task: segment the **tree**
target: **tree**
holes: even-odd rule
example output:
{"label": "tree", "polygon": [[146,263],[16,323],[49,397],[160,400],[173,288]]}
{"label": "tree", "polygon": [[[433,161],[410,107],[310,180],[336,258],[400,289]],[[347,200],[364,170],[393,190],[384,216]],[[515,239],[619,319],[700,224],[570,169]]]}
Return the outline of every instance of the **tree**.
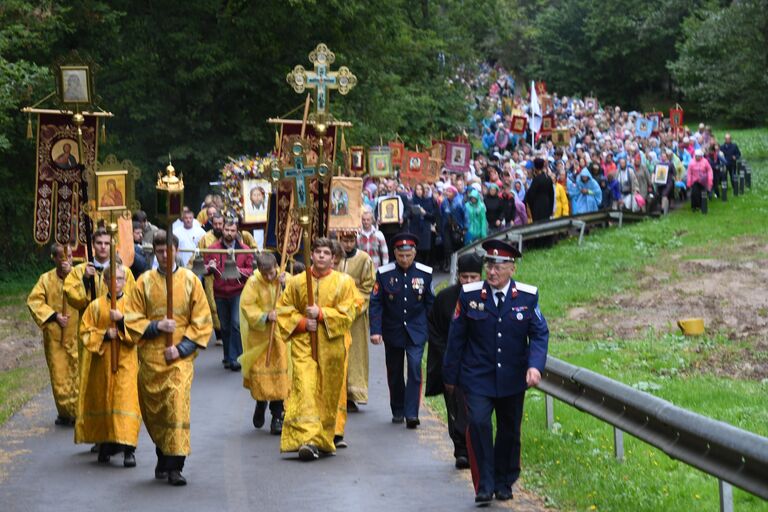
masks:
{"label": "tree", "polygon": [[746,0],[733,3],[725,9],[711,6],[702,12],[687,18],[683,24],[684,38],[678,46],[679,58],[670,64],[669,68],[686,99],[696,105],[707,116],[745,124],[765,123],[768,118],[768,75],[765,70],[768,65],[768,55],[765,50],[768,45],[768,3],[764,0]]}

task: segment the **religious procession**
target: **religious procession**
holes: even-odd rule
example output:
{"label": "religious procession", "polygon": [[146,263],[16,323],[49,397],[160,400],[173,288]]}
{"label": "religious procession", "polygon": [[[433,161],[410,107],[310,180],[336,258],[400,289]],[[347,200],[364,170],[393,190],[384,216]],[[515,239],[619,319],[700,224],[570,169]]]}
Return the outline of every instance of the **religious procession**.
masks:
{"label": "religious procession", "polygon": [[[0,407],[0,498],[4,510],[36,510],[110,502],[118,509],[158,509],[168,497],[191,510],[305,507],[311,504],[330,510],[449,510],[486,507],[526,510],[623,510],[698,509],[702,499],[720,503],[721,510],[760,510],[768,496],[768,440],[764,425],[765,298],[754,295],[754,281],[764,279],[766,236],[753,217],[765,197],[766,140],[736,126],[729,130],[688,92],[659,108],[589,82],[589,94],[552,70],[536,73],[498,55],[465,61],[440,49],[432,64],[434,97],[463,106],[453,117],[435,104],[426,122],[371,124],[364,112],[404,100],[380,101],[382,72],[365,64],[352,43],[301,36],[303,47],[274,55],[268,67],[278,75],[249,84],[281,99],[241,111],[261,115],[257,124],[225,110],[234,97],[250,98],[233,83],[213,92],[211,104],[248,129],[223,145],[196,133],[209,147],[179,141],[185,120],[152,141],[130,133],[150,111],[115,94],[110,65],[78,51],[62,52],[21,107],[35,166],[32,243],[47,267],[21,295],[42,353],[43,384],[6,418]],[[212,148],[223,150],[209,166],[198,166],[195,159]],[[27,485],[32,475],[49,483],[37,497]],[[707,243],[731,263],[707,263]],[[728,401],[756,411],[745,423]],[[437,9],[458,17],[463,10],[449,2]],[[704,404],[685,393],[714,395]],[[165,95],[193,95],[182,87]],[[729,379],[745,384],[732,392]]]}

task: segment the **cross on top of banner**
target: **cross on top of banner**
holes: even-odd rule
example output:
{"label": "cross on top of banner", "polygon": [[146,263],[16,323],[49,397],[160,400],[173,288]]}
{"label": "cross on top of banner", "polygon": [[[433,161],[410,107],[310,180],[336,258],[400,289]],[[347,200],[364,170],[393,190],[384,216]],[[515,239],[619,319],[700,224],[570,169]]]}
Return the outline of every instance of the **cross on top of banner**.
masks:
{"label": "cross on top of banner", "polygon": [[321,43],[309,54],[309,60],[314,64],[314,71],[307,71],[302,65],[296,65],[286,78],[287,81],[297,93],[302,93],[306,88],[315,89],[316,111],[319,115],[327,113],[328,96],[329,90],[338,90],[339,94],[346,95],[357,83],[357,77],[345,66],[340,67],[338,71],[333,72],[329,70],[329,66],[335,61],[335,55],[325,44]]}

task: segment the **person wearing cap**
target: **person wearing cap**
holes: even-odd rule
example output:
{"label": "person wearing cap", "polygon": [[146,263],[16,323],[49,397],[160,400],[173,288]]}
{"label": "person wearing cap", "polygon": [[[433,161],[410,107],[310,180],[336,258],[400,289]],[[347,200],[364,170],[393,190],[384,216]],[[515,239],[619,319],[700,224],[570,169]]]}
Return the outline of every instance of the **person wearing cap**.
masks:
{"label": "person wearing cap", "polygon": [[469,469],[469,463],[466,442],[466,410],[463,393],[460,388],[455,388],[453,393],[446,393],[442,373],[443,362],[450,323],[462,285],[482,280],[482,259],[476,252],[459,256],[457,266],[459,282],[442,290],[436,297],[433,306],[428,315],[429,341],[427,360],[427,378],[425,390],[425,396],[444,395],[448,421],[448,432],[454,446],[455,468],[460,469]]}
{"label": "person wearing cap", "polygon": [[[376,345],[384,343],[392,418],[392,423],[402,423],[405,419],[408,429],[415,429],[420,424],[418,419],[421,388],[421,363],[425,344],[427,340],[427,313],[432,306],[434,298],[432,290],[432,268],[414,261],[418,242],[415,234],[403,233],[393,237],[395,262],[379,267],[370,300],[370,324],[371,342]],[[404,358],[407,359],[407,383],[404,378]]]}
{"label": "person wearing cap", "polygon": [[687,186],[691,191],[691,206],[694,211],[701,208],[702,202],[702,192],[706,191],[708,193],[712,191],[713,177],[713,171],[707,159],[703,158],[704,154],[702,149],[696,149],[694,153],[694,160],[688,165]]}
{"label": "person wearing cap", "polygon": [[[484,242],[487,280],[462,285],[449,331],[443,367],[443,377],[447,393],[453,393],[458,386],[464,394],[468,417],[468,445],[476,494],[475,503],[486,506],[495,494],[496,499],[504,501],[512,498],[512,486],[520,475],[520,433],[526,388],[538,385],[545,367],[549,334],[547,323],[539,309],[537,287],[511,280],[515,269],[514,260],[521,255],[515,248],[499,240]],[[497,429],[494,446],[491,417],[495,409]]]}

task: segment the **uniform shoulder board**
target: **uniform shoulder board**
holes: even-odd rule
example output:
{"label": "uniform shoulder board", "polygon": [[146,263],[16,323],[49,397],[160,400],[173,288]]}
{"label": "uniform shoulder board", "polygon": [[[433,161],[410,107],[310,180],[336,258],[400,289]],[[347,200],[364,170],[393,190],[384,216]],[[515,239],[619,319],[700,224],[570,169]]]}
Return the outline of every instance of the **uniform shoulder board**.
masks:
{"label": "uniform shoulder board", "polygon": [[482,281],[477,281],[475,282],[469,283],[462,285],[462,289],[465,293],[470,292],[482,290],[484,282]]}
{"label": "uniform shoulder board", "polygon": [[395,263],[393,262],[385,265],[381,266],[378,268],[378,272],[381,274],[391,271],[395,269]]}
{"label": "uniform shoulder board", "polygon": [[517,290],[522,292],[534,295],[537,293],[537,287],[523,283],[517,282],[516,281],[515,286]]}
{"label": "uniform shoulder board", "polygon": [[431,274],[432,274],[433,270],[432,267],[423,264],[418,262],[415,263],[416,268],[426,273]]}

